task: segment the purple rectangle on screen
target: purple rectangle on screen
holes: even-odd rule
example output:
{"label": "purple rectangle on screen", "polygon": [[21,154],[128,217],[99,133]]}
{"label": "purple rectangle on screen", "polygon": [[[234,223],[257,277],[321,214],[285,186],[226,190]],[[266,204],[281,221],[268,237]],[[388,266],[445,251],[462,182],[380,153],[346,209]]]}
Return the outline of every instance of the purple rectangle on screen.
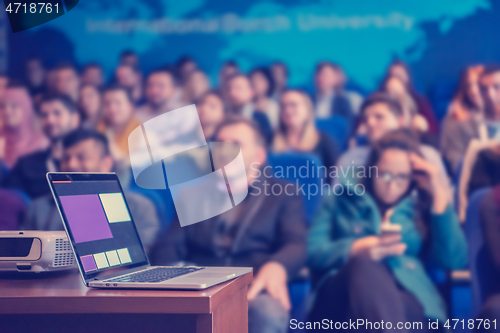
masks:
{"label": "purple rectangle on screen", "polygon": [[96,194],[92,194],[90,195],[83,195],[61,196],[60,199],[75,242],[78,243],[112,238],[112,234],[107,220],[98,195]]}
{"label": "purple rectangle on screen", "polygon": [[80,259],[83,266],[85,272],[96,270],[97,270],[97,268],[93,255],[88,255],[86,256],[81,256]]}

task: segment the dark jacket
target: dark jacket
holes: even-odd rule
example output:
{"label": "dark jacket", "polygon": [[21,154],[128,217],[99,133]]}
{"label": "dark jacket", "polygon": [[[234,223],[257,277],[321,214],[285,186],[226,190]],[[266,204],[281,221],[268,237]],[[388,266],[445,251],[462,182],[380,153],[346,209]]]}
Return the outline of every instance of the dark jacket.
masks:
{"label": "dark jacket", "polygon": [[[261,177],[259,183],[254,184],[249,193],[242,203],[244,207],[229,254],[224,257],[217,256],[214,241],[214,235],[216,228],[217,217],[184,227],[180,227],[179,222],[175,220],[170,229],[158,239],[156,246],[151,250],[151,262],[156,265],[164,265],[179,261],[188,261],[198,265],[213,266],[240,266],[253,267],[255,275],[263,264],[272,261],[280,262],[291,276],[295,275],[298,270],[305,265],[306,257],[306,237],[305,216],[301,194],[290,196],[284,193],[280,195],[269,195],[271,187],[276,184],[282,188],[289,183],[270,178]],[[268,195],[265,195],[263,182],[268,181],[267,190]],[[296,193],[288,186],[288,193]],[[275,193],[279,192],[275,187]]]}
{"label": "dark jacket", "polygon": [[19,159],[6,180],[5,187],[18,189],[26,193],[32,199],[51,193],[46,178],[46,174],[48,171],[47,162],[51,153],[48,149],[44,151],[36,152],[25,156]]}

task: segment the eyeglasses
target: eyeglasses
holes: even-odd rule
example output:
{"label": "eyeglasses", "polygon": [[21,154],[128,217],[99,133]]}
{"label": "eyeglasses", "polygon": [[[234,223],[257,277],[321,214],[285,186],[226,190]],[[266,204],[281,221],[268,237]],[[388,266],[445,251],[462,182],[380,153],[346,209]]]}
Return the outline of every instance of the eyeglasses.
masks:
{"label": "eyeglasses", "polygon": [[397,186],[402,186],[407,184],[411,179],[411,174],[394,174],[388,171],[380,171],[379,174],[380,175],[376,178],[379,178],[388,184],[393,181],[394,181]]}

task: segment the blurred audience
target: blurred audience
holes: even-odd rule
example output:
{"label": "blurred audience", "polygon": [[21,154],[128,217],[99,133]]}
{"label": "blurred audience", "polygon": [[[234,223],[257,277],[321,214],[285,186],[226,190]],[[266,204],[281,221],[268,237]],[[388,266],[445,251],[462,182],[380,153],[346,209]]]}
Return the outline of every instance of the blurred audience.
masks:
{"label": "blurred audience", "polygon": [[319,118],[327,118],[333,115],[338,115],[344,117],[351,124],[354,120],[355,115],[358,114],[362,101],[362,97],[358,94],[352,91],[345,90],[346,78],[344,71],[339,65],[327,61],[319,63],[316,67],[314,82],[315,80],[316,94],[315,92],[316,116]]}
{"label": "blurred audience", "polygon": [[[315,125],[314,110],[312,102],[309,96],[304,92],[297,90],[288,90],[281,95],[280,115],[281,115],[279,128],[274,138],[273,146],[273,150],[277,152],[290,151],[304,151],[311,152],[319,156],[324,166],[329,170],[336,165],[338,154],[338,150],[335,143],[329,135],[317,129]],[[326,172],[326,177],[331,183],[330,172]]]}
{"label": "blurred audience", "polygon": [[[104,172],[116,171],[126,191],[126,197],[141,237],[148,250],[153,249],[151,259],[154,264],[168,264],[180,261],[202,265],[252,266],[255,278],[249,289],[249,332],[288,332],[291,307],[288,286],[303,266],[308,252],[314,291],[310,319],[320,321],[324,319],[343,320],[362,318],[373,321],[411,321],[427,323],[427,319],[446,319],[445,306],[424,267],[424,263],[450,270],[461,268],[466,260],[464,239],[451,204],[453,195],[448,173],[455,178],[458,217],[464,220],[469,195],[480,188],[498,186],[481,203],[481,220],[487,247],[496,266],[500,265],[498,218],[500,211],[500,67],[477,65],[467,68],[462,75],[440,131],[436,116],[427,99],[416,90],[407,65],[399,59],[390,64],[378,91],[365,98],[350,89],[343,67],[329,61],[319,62],[314,70],[312,98],[301,90],[288,88],[290,73],[286,63],[277,61],[243,73],[235,60],[224,61],[218,72],[218,86],[212,86],[208,73],[217,73],[212,67],[205,73],[191,56],[183,56],[176,62],[154,70],[144,79],[138,53],[125,49],[108,79],[100,62],[86,63],[80,77],[76,67],[68,63],[46,68],[41,57],[28,58],[22,76],[26,89],[5,74],[0,75],[0,230],[19,229],[62,230],[62,224],[45,178],[47,171]],[[170,222],[175,214],[170,192],[141,189],[136,185],[130,168],[128,138],[132,130],[156,116],[195,103],[206,140],[229,142],[240,145],[248,178],[239,190],[231,188],[233,195],[248,187],[249,195],[233,209],[201,223],[180,228],[179,221]],[[304,204],[300,189],[290,197],[290,184],[268,176],[271,172],[263,172],[269,148],[274,152],[306,152],[317,155],[328,170],[337,170],[333,185],[344,185],[342,195],[326,195],[309,234],[309,245],[307,250]],[[500,292],[499,288],[484,306],[482,318],[500,319]],[[334,129],[322,127],[325,133],[316,128],[317,119],[333,117],[347,119]],[[351,147],[345,152],[326,132],[350,139]],[[360,195],[347,195],[356,184],[367,190]],[[159,236],[159,216],[170,228]],[[369,178],[361,171],[374,166],[376,174]],[[322,120],[320,126],[335,126],[333,122]],[[276,196],[275,187],[286,188]]]}
{"label": "blurred audience", "polygon": [[84,68],[81,75],[81,81],[82,85],[92,85],[96,87],[101,87],[104,85],[105,81],[102,67],[97,63],[93,62],[88,64],[84,67]]}
{"label": "blurred audience", "polygon": [[184,86],[184,99],[187,104],[192,104],[199,100],[204,94],[210,90],[210,83],[209,79],[205,73],[200,70],[196,70],[189,75]]}
{"label": "blurred audience", "polygon": [[54,73],[54,83],[55,93],[68,96],[74,102],[78,102],[79,86],[80,84],[78,72],[74,66],[70,64],[61,64],[55,68]]}
{"label": "blurred audience", "polygon": [[264,112],[267,116],[274,130],[277,129],[279,124],[279,107],[277,102],[272,97],[274,89],[274,80],[269,69],[261,67],[252,70],[249,75],[250,80],[255,94],[254,100],[255,108]]}
{"label": "blurred audience", "polygon": [[[264,140],[256,124],[244,118],[230,118],[220,125],[215,135],[217,141],[236,143],[240,146],[247,173],[249,195],[236,207],[220,215],[200,223],[182,227],[175,221],[172,226],[158,242],[152,251],[151,261],[155,264],[168,264],[183,260],[201,265],[216,266],[245,266],[254,268],[254,279],[248,291],[249,307],[249,333],[278,332],[288,332],[290,303],[287,284],[288,279],[294,277],[305,262],[305,239],[306,235],[305,216],[300,196],[288,196],[282,190],[281,195],[266,196],[263,186],[265,180],[269,186],[284,186],[288,184],[273,178],[263,176],[261,170],[266,160],[267,153]],[[261,168],[250,167],[254,162]]]}
{"label": "blurred audience", "polygon": [[[494,267],[493,274],[494,275],[488,278],[493,282],[491,293],[486,301],[478,318],[491,320],[491,321],[500,319],[500,234],[500,226],[498,222],[500,219],[500,186],[497,186],[483,198],[480,207],[480,218],[483,235],[488,253],[488,259],[491,258],[493,267]],[[481,326],[480,332],[487,332],[488,330]]]}
{"label": "blurred audience", "polygon": [[96,128],[102,116],[102,97],[99,89],[96,85],[88,84],[84,84],[80,89],[79,99],[78,104],[80,110],[82,121],[82,127],[94,129]]}
{"label": "blurred audience", "polygon": [[121,65],[131,66],[132,68],[139,69],[139,58],[137,54],[137,53],[132,50],[126,50],[122,52],[120,56],[119,63]]}
{"label": "blurred audience", "polygon": [[183,106],[182,102],[179,99],[177,92],[176,84],[174,75],[170,70],[164,69],[160,69],[154,71],[149,74],[146,83],[146,102],[143,106],[138,108],[137,113],[138,116],[141,121],[145,121],[164,113]]}
{"label": "blurred audience", "polygon": [[[364,179],[366,192],[360,195],[331,195],[327,197],[309,232],[308,245],[309,264],[316,278],[316,296],[311,313],[310,321],[320,321],[326,318],[335,322],[344,322],[361,318],[370,322],[391,322],[393,329],[397,322],[420,322],[425,332],[428,327],[428,319],[445,321],[447,317],[444,303],[425,270],[423,262],[430,260],[438,267],[446,269],[460,269],[467,263],[466,241],[460,227],[459,221],[445,190],[441,185],[439,168],[424,157],[420,152],[419,143],[404,131],[389,133],[379,140],[372,149],[366,167],[377,167],[378,176]],[[390,329],[367,329],[366,332],[390,332]]]}
{"label": "blurred audience", "polygon": [[182,85],[186,84],[189,78],[198,68],[197,63],[191,57],[187,56],[182,56],[177,62],[175,66],[177,76],[180,81]]}
{"label": "blurred audience", "polygon": [[500,122],[500,66],[491,66],[484,69],[480,79],[480,87],[484,103],[484,113],[488,127],[487,132],[487,136],[491,139],[489,147],[484,149],[479,152],[473,164],[472,171],[468,187],[468,193],[471,194],[476,190],[488,186],[494,186],[500,183],[500,126],[498,125]]}
{"label": "blurred audience", "polygon": [[2,123],[2,127],[0,127],[0,159],[3,160],[5,166],[10,169],[16,164],[19,158],[32,153],[36,151],[46,149],[49,143],[40,130],[38,120],[35,114],[32,101],[30,96],[26,89],[22,87],[9,87],[6,91],[3,97],[0,101],[0,123]]}
{"label": "blurred audience", "polygon": [[446,162],[450,169],[452,174],[456,175],[471,140],[480,138],[480,129],[483,118],[483,104],[479,86],[479,78],[483,70],[483,66],[474,66],[466,69],[461,77],[457,91],[453,99],[450,104],[446,117],[443,122],[441,134],[440,149]]}
{"label": "blurred audience", "polygon": [[62,139],[66,134],[75,129],[80,125],[80,118],[76,104],[67,95],[50,95],[43,98],[40,104],[38,112],[41,126],[43,132],[50,141],[48,149],[32,153],[19,158],[6,181],[6,186],[20,190],[26,193],[31,199],[50,193],[46,178],[46,173],[59,171],[63,150],[62,143]]}
{"label": "blurred audience", "polygon": [[236,74],[227,79],[227,86],[228,90],[226,94],[229,113],[236,115],[241,115],[248,119],[252,119],[257,122],[268,144],[272,141],[273,133],[272,127],[268,117],[263,110],[257,110],[255,103],[253,102],[255,94],[249,78],[243,74]]}
{"label": "blurred audience", "polygon": [[137,127],[141,125],[134,113],[134,104],[132,98],[128,89],[122,86],[114,86],[106,87],[103,93],[103,113],[101,122],[97,126],[98,131],[106,135],[110,145],[111,154],[117,164],[117,168],[121,170],[130,164],[129,159],[129,147],[128,138],[130,133]]}
{"label": "blurred audience", "polygon": [[117,67],[115,74],[115,83],[121,86],[125,87],[130,90],[130,93],[134,103],[141,104],[143,101],[143,95],[142,78],[137,68],[131,65],[126,64],[122,64]]}
{"label": "blurred audience", "polygon": [[399,60],[395,60],[389,67],[387,73],[387,77],[396,77],[400,79],[406,89],[405,90],[410,94],[412,99],[415,104],[416,110],[418,114],[425,118],[429,130],[433,135],[437,135],[439,131],[439,124],[437,118],[431,105],[425,97],[418,93],[414,87],[413,83],[408,66],[403,62]]}
{"label": "blurred audience", "polygon": [[288,87],[289,70],[285,63],[277,61],[273,63],[270,68],[271,72],[274,82],[274,89],[272,93],[272,98],[275,100],[279,100],[282,94]]}
{"label": "blurred audience", "polygon": [[218,78],[218,80],[219,88],[221,92],[224,99],[225,100],[229,99],[228,98],[227,94],[229,89],[228,88],[228,82],[229,78],[240,72],[238,64],[235,61],[229,60],[223,63],[219,71]]}
{"label": "blurred audience", "polygon": [[26,81],[27,86],[31,95],[35,99],[39,99],[45,91],[45,80],[46,70],[43,64],[41,59],[36,57],[31,57],[26,63],[25,71]]}
{"label": "blurred audience", "polygon": [[209,91],[202,96],[198,101],[197,105],[197,109],[200,121],[205,137],[206,141],[214,141],[214,135],[217,128],[224,120],[226,115],[224,103],[221,95],[216,91]]}
{"label": "blurred audience", "polygon": [[[407,121],[402,107],[396,99],[389,95],[384,93],[376,93],[367,98],[364,102],[361,108],[361,121],[367,132],[368,146],[362,146],[351,148],[340,157],[338,163],[339,168],[344,171],[340,175],[340,182],[351,181],[356,181],[356,179],[351,179],[351,174],[356,174],[348,171],[354,168],[355,172],[357,168],[365,165],[367,160],[372,146],[387,133],[394,130],[407,128]],[[424,144],[420,144],[420,150],[425,158],[438,167],[441,176],[440,178],[443,188],[447,189],[448,195],[451,199],[452,192],[448,176],[444,164],[438,151],[432,147]],[[345,173],[347,177],[342,176]]]}
{"label": "blurred audience", "polygon": [[[113,158],[111,157],[107,139],[103,134],[91,130],[83,129],[78,129],[67,134],[62,141],[63,149],[61,164],[61,171],[66,172],[111,172],[113,169]],[[143,196],[129,191],[125,191],[125,195],[130,211],[138,230],[142,243],[148,251],[155,239],[160,228],[159,222],[155,208],[151,202]],[[28,208],[21,230],[64,230],[60,215],[51,194],[34,199]]]}

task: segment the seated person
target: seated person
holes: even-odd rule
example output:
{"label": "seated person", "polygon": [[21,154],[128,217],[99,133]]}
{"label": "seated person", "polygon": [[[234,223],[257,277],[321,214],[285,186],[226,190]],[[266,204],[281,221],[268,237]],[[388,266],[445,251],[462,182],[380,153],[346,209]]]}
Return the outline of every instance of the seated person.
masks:
{"label": "seated person", "polygon": [[483,103],[479,88],[479,77],[482,70],[482,66],[470,67],[462,74],[457,92],[450,105],[446,116],[443,122],[440,140],[440,149],[446,162],[450,169],[452,175],[456,175],[471,140],[480,138],[480,123],[482,119],[482,107]]}
{"label": "seated person", "polygon": [[[468,193],[471,194],[476,190],[485,186],[494,186],[500,183],[500,174],[499,170],[500,162],[500,133],[492,133],[489,137],[493,137],[492,144],[486,149],[480,152],[475,161],[470,178],[468,189]],[[500,66],[493,66],[491,67],[486,67],[480,78],[480,87],[484,103],[485,117],[487,121],[494,123],[498,123],[500,119]]]}
{"label": "seated person", "polygon": [[225,118],[226,113],[224,104],[223,99],[219,92],[215,91],[209,91],[200,98],[196,104],[199,117],[200,121],[205,137],[206,141],[213,141],[214,137],[215,131],[218,126]]}
{"label": "seated person", "polygon": [[[399,103],[387,94],[377,93],[368,97],[363,104],[361,108],[361,112],[362,122],[367,131],[368,145],[372,145],[387,133],[393,130],[407,128],[407,124],[404,118],[404,113]],[[352,178],[353,170],[356,175],[357,167],[365,165],[371,149],[371,146],[359,146],[348,150],[338,160],[340,182],[345,182],[346,178],[344,174]],[[438,167],[442,185],[448,192],[451,199],[452,193],[448,176],[439,152],[432,147],[420,144],[420,150],[425,158]]]}
{"label": "seated person", "polygon": [[[63,140],[63,157],[61,161],[61,171],[66,172],[111,172],[113,168],[113,160],[110,154],[107,138],[99,133],[92,130],[78,129],[68,134]],[[138,230],[141,239],[147,251],[150,248],[156,237],[160,227],[156,211],[152,203],[144,197],[135,193],[125,191],[125,197]],[[30,205],[27,212],[26,217],[21,226],[22,230],[64,230],[63,224],[52,195],[48,194],[34,200]]]}
{"label": "seated person", "polygon": [[103,93],[103,118],[97,127],[98,131],[106,135],[109,141],[112,155],[118,168],[121,170],[130,164],[129,157],[129,143],[128,139],[131,132],[141,124],[134,114],[134,103],[128,89],[121,86],[110,86],[105,89]]}
{"label": "seated person", "polygon": [[[179,221],[174,221],[171,228],[159,239],[151,254],[151,262],[156,265],[168,265],[182,260],[204,266],[240,266],[253,267],[255,278],[248,292],[249,306],[249,332],[288,332],[290,303],[287,286],[288,277],[293,277],[305,263],[305,246],[306,228],[302,197],[286,195],[283,191],[280,195],[269,195],[269,188],[291,185],[271,177],[267,178],[261,170],[265,163],[267,154],[263,138],[256,124],[241,117],[230,117],[217,128],[216,141],[236,143],[240,146],[245,165],[249,193],[243,201],[234,208],[222,214],[196,224],[180,227]],[[267,181],[267,193],[264,187]],[[288,188],[290,194],[294,192]]]}
{"label": "seated person", "polygon": [[249,75],[255,95],[254,100],[257,109],[263,111],[268,117],[273,129],[277,129],[279,122],[279,107],[277,102],[272,97],[274,89],[274,80],[270,70],[265,67],[260,67],[252,70]]}
{"label": "seated person", "polygon": [[500,184],[500,141],[497,146],[482,150],[478,155],[473,166],[468,188],[468,192],[469,196],[476,191],[484,187],[496,186],[496,185]]}
{"label": "seated person", "polygon": [[[480,319],[500,320],[500,281],[500,251],[500,226],[498,222],[500,219],[500,186],[497,186],[487,195],[483,199],[480,206],[480,218],[484,237],[487,249],[492,259],[496,274],[495,276],[491,278],[491,281],[497,281],[496,285],[492,286],[491,294],[484,305],[479,317]],[[485,329],[480,331],[486,332],[490,330]]]}
{"label": "seated person", "polygon": [[338,150],[336,144],[328,134],[318,130],[315,125],[314,112],[312,102],[307,94],[298,90],[288,90],[283,93],[280,102],[280,124],[278,133],[275,136],[273,147],[274,151],[281,152],[290,150],[311,152],[317,154],[320,158],[323,164],[327,169],[327,178],[331,182],[329,170],[335,165],[338,157]]}
{"label": "seated person", "polygon": [[37,151],[46,149],[48,146],[48,141],[41,132],[38,126],[32,100],[27,90],[22,87],[8,87],[0,101],[0,158],[4,163],[6,167],[11,168],[15,165],[19,158]]}
{"label": "seated person", "polygon": [[357,92],[345,90],[345,86],[347,79],[342,67],[333,63],[325,61],[320,63],[316,66],[314,79],[315,83],[315,113],[318,118],[327,118],[336,115],[343,116],[351,126],[355,117],[359,112],[363,99]]}
{"label": "seated person", "polygon": [[[320,321],[325,318],[341,322],[361,318],[371,322],[392,322],[393,329],[383,330],[367,329],[368,332],[392,332],[398,322],[421,322],[425,330],[429,319],[437,319],[441,322],[447,318],[444,302],[425,271],[422,261],[426,257],[442,269],[455,269],[463,267],[467,262],[466,240],[461,230],[457,216],[441,184],[439,169],[422,155],[417,141],[402,130],[387,134],[373,146],[366,166],[377,167],[377,174],[364,179],[362,192],[358,191],[350,195],[345,190],[341,196],[328,195],[310,230],[308,240],[308,255],[310,267],[316,280],[316,295],[310,316],[310,321]],[[391,228],[392,232],[380,231]]]}
{"label": "seated person", "polygon": [[50,193],[50,189],[47,183],[46,177],[46,173],[50,171],[52,172],[59,171],[59,166],[62,155],[62,139],[66,134],[80,126],[80,119],[76,104],[68,97],[64,95],[51,95],[43,98],[39,105],[39,116],[42,129],[45,135],[50,140],[50,145],[48,149],[32,153],[20,158],[15,165],[5,183],[6,187],[18,189],[26,193],[29,197],[33,199]]}
{"label": "seated person", "polygon": [[271,144],[273,136],[273,131],[271,123],[267,115],[264,110],[259,110],[254,102],[255,93],[250,80],[246,75],[239,73],[232,76],[227,79],[227,90],[224,94],[227,98],[228,110],[230,114],[236,115],[240,115],[248,119],[254,120],[258,125],[265,138],[267,144]]}

